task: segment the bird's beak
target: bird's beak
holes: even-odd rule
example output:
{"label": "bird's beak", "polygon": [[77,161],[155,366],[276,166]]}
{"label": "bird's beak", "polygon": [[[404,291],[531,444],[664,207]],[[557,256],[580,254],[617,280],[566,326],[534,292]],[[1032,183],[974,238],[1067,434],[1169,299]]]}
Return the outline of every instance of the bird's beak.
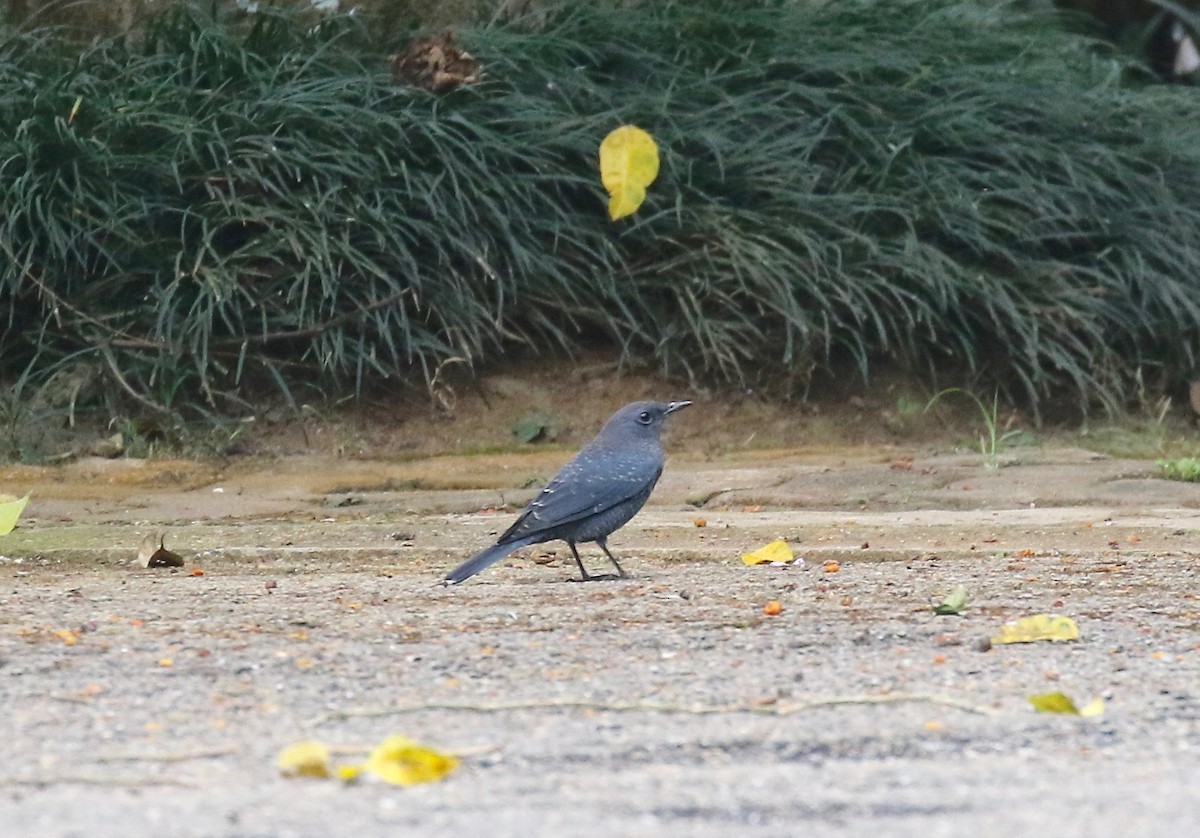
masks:
{"label": "bird's beak", "polygon": [[685,401],[678,401],[670,402],[667,407],[666,412],[667,415],[692,405],[691,401],[683,400]]}

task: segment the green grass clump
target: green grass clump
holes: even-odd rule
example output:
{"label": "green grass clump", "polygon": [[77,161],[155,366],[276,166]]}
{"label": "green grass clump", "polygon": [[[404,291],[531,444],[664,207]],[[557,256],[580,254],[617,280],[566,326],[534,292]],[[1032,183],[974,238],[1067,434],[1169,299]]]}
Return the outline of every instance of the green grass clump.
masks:
{"label": "green grass clump", "polygon": [[[0,305],[5,313],[0,370],[87,365],[145,407],[172,408],[199,395],[223,412],[256,403],[264,372],[287,393],[300,381],[342,388],[385,377],[434,382],[445,363],[491,359],[516,346],[568,349],[599,336],[622,347],[627,357],[707,380],[805,383],[814,371],[898,361],[934,379],[971,376],[1031,405],[1118,406],[1135,375],[1178,381],[1194,367],[1199,331],[1200,127],[1193,118],[1194,89],[1124,86],[1120,65],[1020,4],[911,0],[819,4],[730,0],[629,4],[598,0],[458,34],[487,72],[480,84],[443,96],[393,84],[382,57],[405,41],[339,16],[319,23],[282,12],[261,13],[242,26],[182,6],[155,21],[140,38],[112,39],[72,52],[47,32],[0,31],[0,122],[15,129],[0,136]],[[648,129],[663,147],[663,169],[639,215],[627,223],[608,223],[595,167],[598,142],[610,129],[628,121]]]}
{"label": "green grass clump", "polygon": [[1167,479],[1189,482],[1200,482],[1200,459],[1193,457],[1184,457],[1171,460],[1159,460],[1158,464],[1162,472],[1162,476]]}

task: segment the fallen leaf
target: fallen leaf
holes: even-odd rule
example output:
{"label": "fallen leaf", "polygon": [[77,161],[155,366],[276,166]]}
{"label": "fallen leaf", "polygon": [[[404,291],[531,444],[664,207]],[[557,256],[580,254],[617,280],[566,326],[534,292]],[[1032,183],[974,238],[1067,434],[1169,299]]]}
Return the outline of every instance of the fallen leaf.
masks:
{"label": "fallen leaf", "polygon": [[23,497],[19,499],[9,495],[0,495],[0,536],[9,534],[14,528],[30,497],[30,492]]}
{"label": "fallen leaf", "polygon": [[1038,712],[1049,713],[1057,713],[1073,715],[1078,715],[1079,711],[1072,699],[1060,691],[1028,696],[1027,699]]}
{"label": "fallen leaf", "polygon": [[173,666],[173,659],[169,657],[163,657],[158,660],[158,664],[160,667],[169,668]]}
{"label": "fallen leaf", "polygon": [[73,631],[66,629],[62,629],[55,632],[55,636],[59,638],[65,645],[72,646],[78,644],[78,635]]}
{"label": "fallen leaf", "polygon": [[348,783],[357,781],[363,773],[363,767],[358,765],[340,765],[337,769],[336,774],[339,779]]}
{"label": "fallen leaf", "polygon": [[840,571],[840,563],[836,560],[825,560],[823,567],[824,573],[836,573]]}
{"label": "fallen leaf", "polygon": [[625,125],[613,130],[603,139],[599,150],[601,181],[610,196],[609,209],[610,219],[614,221],[635,213],[646,198],[646,189],[657,177],[659,170],[659,153],[657,145],[651,135],[642,129],[631,125]]}
{"label": "fallen leaf", "polygon": [[277,760],[277,767],[282,775],[288,777],[300,777],[327,778],[331,776],[329,763],[330,755],[329,749],[323,744],[313,741],[303,741],[283,749]]}
{"label": "fallen leaf", "polygon": [[933,609],[936,614],[941,615],[960,615],[964,612],[968,599],[968,594],[966,588],[960,584]]}
{"label": "fallen leaf", "polygon": [[786,541],[781,539],[772,542],[754,551],[742,554],[742,561],[749,566],[771,562],[790,563],[794,558],[794,553]]}
{"label": "fallen leaf", "polygon": [[[144,568],[179,567],[184,566],[184,559],[179,555],[165,548],[165,534],[148,533],[143,539],[139,548],[137,557],[134,562]],[[157,546],[154,545],[157,539]]]}
{"label": "fallen leaf", "polygon": [[198,568],[196,568],[191,571],[191,575],[195,577],[200,577],[205,575],[205,570]]}
{"label": "fallen leaf", "polygon": [[782,613],[783,608],[781,602],[777,600],[769,600],[764,606],[763,611],[766,616],[776,616]]}
{"label": "fallen leaf", "polygon": [[481,63],[455,42],[453,33],[447,32],[443,34],[415,40],[407,48],[404,53],[388,56],[388,62],[396,83],[427,89],[435,93],[444,94],[455,90],[461,86],[473,84],[481,80],[485,74]]}
{"label": "fallen leaf", "polygon": [[1045,640],[1056,641],[1070,641],[1079,639],[1079,630],[1077,625],[1071,618],[1061,616],[1040,614],[1020,619],[1014,623],[1006,624],[1000,627],[999,634],[991,638],[993,643],[1002,644],[1036,642]]}
{"label": "fallen leaf", "polygon": [[1080,709],[1071,698],[1062,692],[1052,692],[1028,696],[1027,699],[1039,713],[1055,713],[1088,717],[1098,717],[1104,713],[1105,707],[1103,698],[1097,698]]}
{"label": "fallen leaf", "polygon": [[422,746],[402,736],[391,736],[373,749],[362,769],[387,782],[396,785],[407,786],[441,780],[459,765],[458,759]]}

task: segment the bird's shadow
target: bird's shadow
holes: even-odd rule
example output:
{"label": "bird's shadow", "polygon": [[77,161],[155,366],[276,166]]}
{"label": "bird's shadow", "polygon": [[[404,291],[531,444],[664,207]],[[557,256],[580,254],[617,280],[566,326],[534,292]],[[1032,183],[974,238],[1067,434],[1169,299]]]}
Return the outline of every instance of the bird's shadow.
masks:
{"label": "bird's shadow", "polygon": [[632,577],[622,576],[612,573],[606,574],[590,574],[587,578],[571,577],[565,581],[570,583],[581,584],[591,582],[620,581],[627,581]]}

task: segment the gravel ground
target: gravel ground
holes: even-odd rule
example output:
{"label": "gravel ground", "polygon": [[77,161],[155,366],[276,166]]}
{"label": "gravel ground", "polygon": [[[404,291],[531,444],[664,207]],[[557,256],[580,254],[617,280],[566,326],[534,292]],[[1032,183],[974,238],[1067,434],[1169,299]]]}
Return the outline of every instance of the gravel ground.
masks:
{"label": "gravel ground", "polygon": [[[526,550],[454,590],[437,587],[438,577],[507,524],[528,490],[473,487],[393,492],[414,464],[341,463],[286,460],[222,470],[203,464],[131,467],[88,461],[69,470],[9,471],[2,480],[36,492],[21,529],[0,540],[0,697],[6,712],[0,755],[0,834],[49,836],[294,836],[432,834],[690,836],[769,835],[1193,835],[1200,820],[1200,542],[1200,487],[1149,479],[1151,464],[1057,449],[988,472],[971,457],[889,458],[771,452],[721,460],[677,458],[650,506],[610,542],[633,579],[579,584],[566,549]],[[409,788],[280,778],[273,763],[282,747],[309,738],[345,749],[344,760],[395,732],[462,756],[462,767],[443,782]],[[1067,614],[1080,624],[1077,642],[990,646],[986,642],[1004,622],[1035,613]],[[1106,713],[1091,719],[1034,713],[1025,697],[1058,689],[1082,703],[1104,697]],[[145,534],[161,530],[188,564],[180,570],[145,570],[128,563]],[[804,567],[745,567],[739,554],[780,536],[791,541]],[[930,606],[962,583],[972,595],[965,617],[934,616]],[[492,457],[487,466],[515,488],[529,463]],[[604,557],[589,548],[584,556],[600,571]]]}

